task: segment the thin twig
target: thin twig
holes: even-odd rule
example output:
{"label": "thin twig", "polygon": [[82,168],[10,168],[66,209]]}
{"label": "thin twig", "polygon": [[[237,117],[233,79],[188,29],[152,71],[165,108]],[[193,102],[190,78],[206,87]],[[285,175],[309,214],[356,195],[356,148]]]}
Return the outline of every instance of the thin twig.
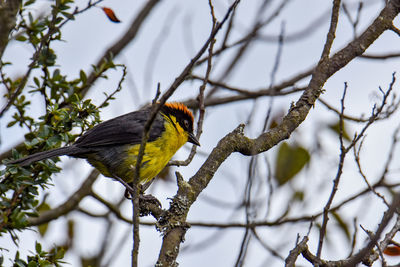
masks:
{"label": "thin twig", "polygon": [[[209,80],[209,78],[212,68],[213,49],[215,42],[215,37],[210,43],[208,50],[208,62],[206,71],[204,79],[202,84],[199,89],[198,101],[199,109],[199,118],[197,124],[196,138],[199,140],[202,133],[202,130],[205,113],[204,97],[204,93]],[[183,161],[172,161],[167,165],[186,166],[191,162],[195,155],[197,150],[197,145],[192,145],[191,151],[187,159]],[[214,13],[214,8],[211,0],[209,0],[209,4],[212,22],[213,26],[212,27],[212,33],[217,25],[217,20]]]}
{"label": "thin twig", "polygon": [[33,217],[29,218],[29,225],[33,226],[42,224],[47,223],[51,221],[60,217],[61,216],[66,214],[77,207],[81,200],[86,196],[90,194],[92,185],[99,175],[100,173],[94,168],[89,175],[76,192],[73,193],[64,203],[53,209],[41,213],[39,217]]}
{"label": "thin twig", "polygon": [[98,109],[100,109],[106,106],[111,99],[114,99],[114,95],[122,90],[122,84],[124,81],[127,74],[127,68],[125,65],[117,64],[116,67],[122,67],[123,69],[122,75],[118,83],[117,87],[110,95],[106,95],[106,99],[98,106]]}
{"label": "thin twig", "polygon": [[362,139],[360,143],[358,150],[355,145],[353,148],[355,161],[358,169],[359,174],[360,174],[364,181],[367,185],[370,190],[377,196],[382,199],[382,200],[387,207],[391,206],[390,205],[390,203],[388,203],[383,195],[382,195],[373,188],[369,182],[365,174],[362,169],[360,161],[360,155],[361,149],[363,145],[363,141],[366,139]]}
{"label": "thin twig", "polygon": [[332,204],[334,198],[337,191],[340,180],[342,174],[344,162],[347,152],[343,142],[343,116],[345,107],[344,105],[344,101],[346,94],[347,88],[347,84],[345,84],[341,101],[341,109],[339,127],[340,152],[340,154],[337,173],[335,178],[333,182],[332,190],[329,196],[329,199],[324,207],[322,224],[320,229],[318,246],[316,255],[317,259],[321,257],[322,248],[324,239],[326,232],[328,220],[328,214]]}

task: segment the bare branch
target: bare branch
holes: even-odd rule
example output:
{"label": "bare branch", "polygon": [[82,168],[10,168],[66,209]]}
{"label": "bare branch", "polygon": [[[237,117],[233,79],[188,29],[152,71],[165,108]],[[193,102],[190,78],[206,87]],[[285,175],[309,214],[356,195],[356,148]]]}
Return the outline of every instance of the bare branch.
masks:
{"label": "bare branch", "polygon": [[356,57],[361,54],[386,30],[390,28],[391,23],[400,11],[400,0],[388,2],[381,12],[377,19],[362,33],[360,37],[350,43],[344,48],[330,58],[328,56],[332,40],[332,34],[328,34],[328,41],[325,46],[322,58],[314,72],[308,87],[296,104],[290,109],[288,114],[283,119],[282,123],[262,134],[257,139],[250,139],[244,136],[243,131],[244,125],[240,126],[220,140],[198,172],[187,182],[182,182],[178,183],[178,192],[174,197],[168,211],[163,219],[167,221],[172,218],[176,221],[180,221],[179,227],[175,227],[167,226],[162,229],[164,234],[162,247],[158,263],[160,264],[173,265],[178,254],[180,244],[183,239],[187,229],[185,221],[190,207],[204,188],[206,187],[219,167],[230,154],[234,152],[239,152],[245,155],[254,155],[266,151],[281,141],[289,137],[292,132],[297,128],[306,117],[309,111],[321,93],[321,89],[328,78]]}
{"label": "bare branch", "polygon": [[93,183],[96,180],[100,173],[94,168],[78,190],[74,193],[62,204],[55,208],[45,212],[41,213],[39,217],[36,218],[32,216],[29,220],[29,224],[33,226],[42,224],[47,223],[52,220],[56,219],[63,215],[64,215],[73,210],[78,206],[80,202],[83,198],[91,193]]}
{"label": "bare branch", "polygon": [[[117,40],[111,47],[107,49],[97,62],[95,65],[99,70],[104,61],[107,61],[108,58],[114,58],[134,39],[141,28],[144,22],[150,13],[153,9],[161,0],[149,0],[142,8],[136,16],[132,22],[126,33],[122,35],[121,39]],[[81,92],[82,96],[85,96],[89,89],[98,77],[94,71],[88,76],[87,81],[85,86],[83,86]]]}

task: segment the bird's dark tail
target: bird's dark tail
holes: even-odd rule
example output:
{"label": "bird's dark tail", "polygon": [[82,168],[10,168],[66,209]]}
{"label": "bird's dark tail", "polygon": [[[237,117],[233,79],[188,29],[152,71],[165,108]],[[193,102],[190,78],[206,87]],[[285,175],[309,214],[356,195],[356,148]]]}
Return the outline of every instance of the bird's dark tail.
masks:
{"label": "bird's dark tail", "polygon": [[26,166],[38,161],[45,159],[54,157],[58,156],[74,154],[75,151],[76,153],[77,148],[73,146],[65,146],[67,147],[62,147],[46,151],[36,153],[23,158],[8,162],[7,164],[17,164],[21,166]]}

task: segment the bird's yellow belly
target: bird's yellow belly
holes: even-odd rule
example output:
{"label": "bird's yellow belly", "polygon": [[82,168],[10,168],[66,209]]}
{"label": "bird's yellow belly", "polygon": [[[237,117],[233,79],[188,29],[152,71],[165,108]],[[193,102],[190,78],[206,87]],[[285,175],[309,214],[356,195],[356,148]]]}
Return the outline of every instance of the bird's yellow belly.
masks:
{"label": "bird's yellow belly", "polygon": [[[146,144],[145,152],[142,160],[140,172],[140,183],[144,183],[148,182],[155,177],[158,173],[162,171],[172,157],[183,144],[187,142],[187,136],[181,134],[174,128],[170,125],[166,125],[166,131],[162,134],[161,138],[155,140]],[[128,166],[132,170],[130,175],[129,180],[132,181],[134,176],[134,170],[140,145],[136,145],[128,148],[128,155],[130,155],[126,158],[125,165]]]}
{"label": "bird's yellow belly", "polygon": [[[153,179],[167,164],[172,157],[182,145],[186,143],[188,139],[188,136],[179,125],[175,127],[171,123],[167,122],[164,124],[165,129],[161,136],[154,140],[147,143],[145,149],[144,155],[141,163],[139,183],[146,183]],[[134,178],[138,152],[139,152],[140,144],[133,145],[125,145],[101,150],[96,153],[85,155],[91,165],[98,169],[102,174],[108,177],[114,178],[117,176],[127,182],[132,182]]]}

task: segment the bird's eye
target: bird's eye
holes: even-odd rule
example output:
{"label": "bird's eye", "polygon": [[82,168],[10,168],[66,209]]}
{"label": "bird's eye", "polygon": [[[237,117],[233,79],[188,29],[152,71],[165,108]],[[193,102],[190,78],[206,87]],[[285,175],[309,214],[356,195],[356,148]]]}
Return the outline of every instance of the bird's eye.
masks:
{"label": "bird's eye", "polygon": [[184,124],[184,126],[187,130],[189,127],[189,121],[188,120],[184,120],[183,122]]}

